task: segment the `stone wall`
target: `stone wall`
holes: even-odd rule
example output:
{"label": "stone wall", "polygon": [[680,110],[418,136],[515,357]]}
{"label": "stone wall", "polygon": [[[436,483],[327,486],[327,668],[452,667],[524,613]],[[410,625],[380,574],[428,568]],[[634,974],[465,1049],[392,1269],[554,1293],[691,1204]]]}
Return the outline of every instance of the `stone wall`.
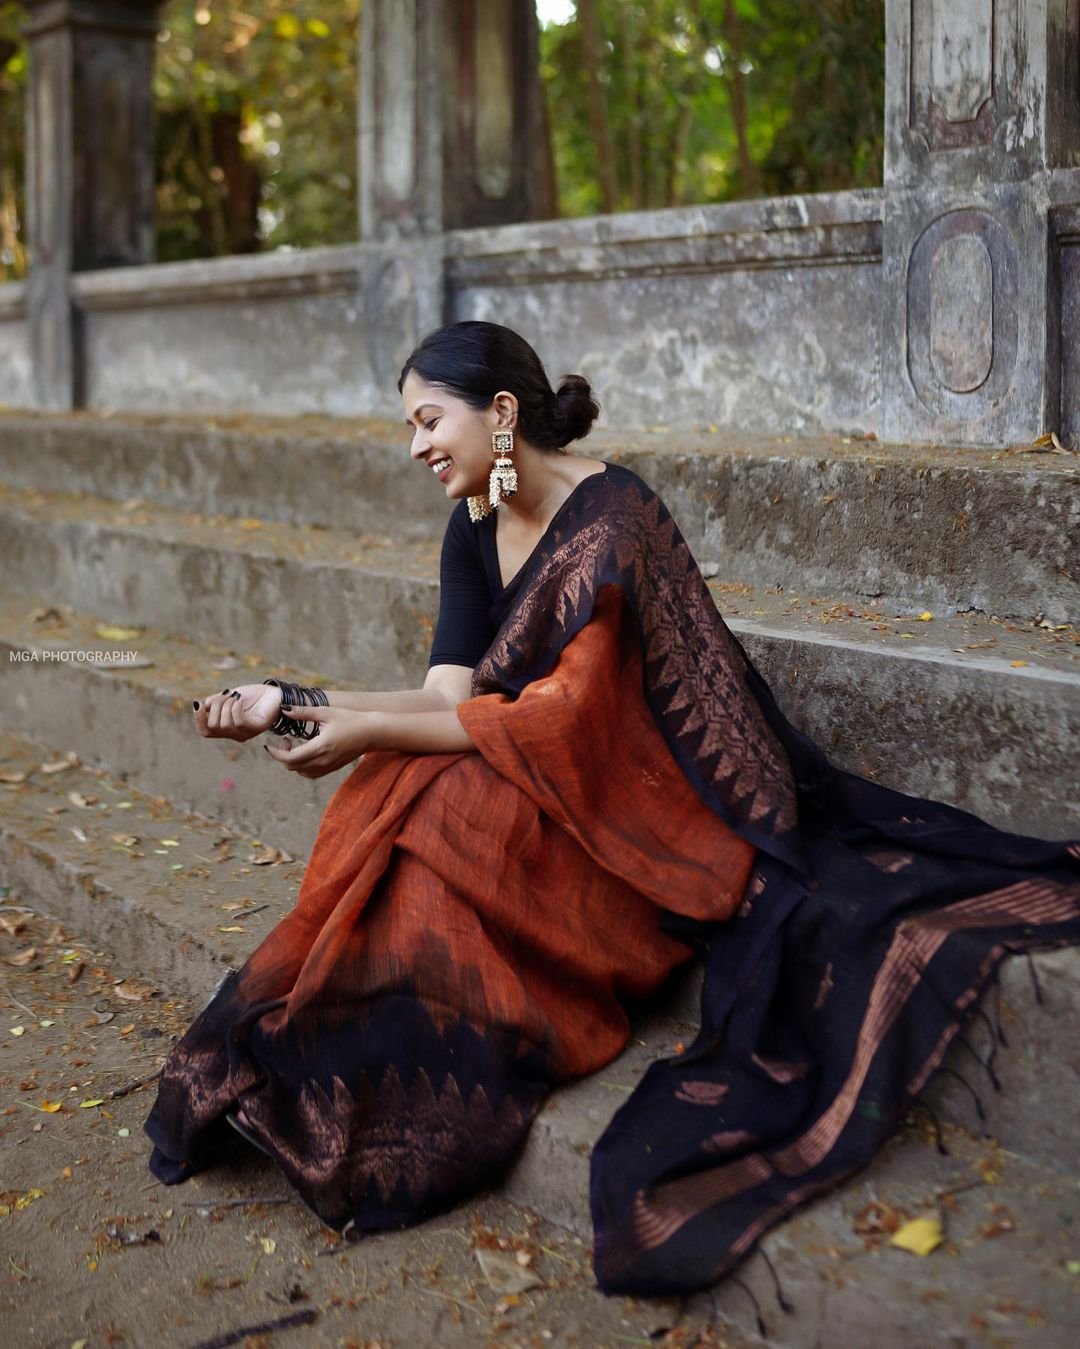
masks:
{"label": "stone wall", "polygon": [[433,247],[394,242],[82,273],[73,278],[73,296],[82,315],[87,407],[148,411],[217,410],[398,416],[395,377],[415,337],[447,316],[488,318],[517,328],[536,344],[554,377],[573,368],[594,380],[604,405],[604,421],[621,427],[722,425],[726,428],[785,433],[876,430],[878,421],[881,194],[862,191],[448,232]]}
{"label": "stone wall", "polygon": [[25,296],[25,286],[21,283],[8,283],[0,286],[0,406],[29,407],[34,403],[32,384],[29,329]]}

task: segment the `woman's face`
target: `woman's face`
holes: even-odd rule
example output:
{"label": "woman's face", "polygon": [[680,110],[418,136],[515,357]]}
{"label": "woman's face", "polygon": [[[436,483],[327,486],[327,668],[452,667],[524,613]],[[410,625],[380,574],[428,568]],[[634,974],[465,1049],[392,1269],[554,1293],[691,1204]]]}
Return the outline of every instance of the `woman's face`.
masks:
{"label": "woman's face", "polygon": [[491,408],[477,411],[446,389],[427,383],[412,370],[401,387],[406,422],[414,431],[410,452],[413,459],[422,463],[445,486],[447,498],[456,499],[477,495],[488,495],[488,478],[492,464],[492,432],[498,427],[512,424],[513,416],[506,411],[504,395],[497,395]]}

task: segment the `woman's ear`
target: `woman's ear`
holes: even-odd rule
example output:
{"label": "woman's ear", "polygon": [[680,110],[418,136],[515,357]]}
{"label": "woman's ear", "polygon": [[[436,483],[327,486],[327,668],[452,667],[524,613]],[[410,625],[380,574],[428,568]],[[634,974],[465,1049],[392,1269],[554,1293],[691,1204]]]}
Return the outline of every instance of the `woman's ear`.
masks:
{"label": "woman's ear", "polygon": [[517,397],[506,390],[495,393],[492,406],[496,419],[496,426],[516,427],[519,407]]}

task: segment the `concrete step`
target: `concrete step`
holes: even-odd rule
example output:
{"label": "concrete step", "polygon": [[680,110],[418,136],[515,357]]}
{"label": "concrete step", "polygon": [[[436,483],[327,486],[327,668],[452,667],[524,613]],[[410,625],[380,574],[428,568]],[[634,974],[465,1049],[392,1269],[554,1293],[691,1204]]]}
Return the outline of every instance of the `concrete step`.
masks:
{"label": "concrete step", "polygon": [[[980,612],[1024,620],[1040,612],[1055,622],[1080,621],[1080,459],[1027,446],[1001,452],[901,446],[848,438],[725,438],[710,430],[697,436],[656,428],[649,432],[597,432],[579,447],[588,453],[626,463],[655,487],[668,504],[699,561],[749,585],[858,595],[892,606]],[[388,532],[398,541],[440,537],[448,504],[408,459],[408,428],[392,423],[310,418],[100,416],[8,413],[0,416],[0,479],[15,487],[59,489],[119,500],[140,498],[175,509],[375,533]]]}
{"label": "concrete step", "polygon": [[[1034,957],[1044,1003],[1037,1007],[1026,961],[1010,958],[1002,973],[1002,1019],[1010,1044],[997,1055],[1003,1094],[994,1095],[965,1051],[955,1046],[947,1063],[978,1086],[993,1138],[983,1137],[969,1096],[934,1090],[948,1156],[937,1154],[926,1119],[918,1111],[865,1172],[782,1223],[763,1242],[797,1311],[787,1316],[778,1309],[764,1262],[754,1256],[738,1273],[760,1301],[770,1343],[798,1347],[841,1342],[840,1331],[864,1334],[868,1304],[882,1317],[883,1344],[958,1344],[971,1329],[1003,1335],[1006,1342],[1058,1347],[1074,1303],[1073,1236],[1080,1214],[1073,1125],[1080,1074],[1080,952],[1069,950]],[[52,775],[39,768],[54,750],[13,736],[1,736],[0,763],[5,774],[27,773],[26,781],[0,786],[6,798],[0,825],[0,882],[84,933],[114,956],[118,970],[199,1001],[206,999],[228,966],[238,964],[293,902],[303,870],[299,864],[253,865],[252,842],[80,765]],[[670,1054],[693,1036],[684,996],[654,1006],[638,1019],[630,1049],[595,1077],[555,1094],[536,1122],[525,1150],[505,1188],[507,1197],[580,1234],[588,1234],[587,1180],[589,1152],[603,1128],[654,1057]],[[909,1217],[937,1214],[943,1219],[948,1243],[923,1261],[887,1245],[889,1226]],[[755,1332],[754,1312],[744,1290],[729,1280],[686,1310],[695,1317],[716,1314],[747,1335]],[[968,1031],[977,1041],[982,1024],[974,1020]],[[903,1325],[909,1338],[888,1336]]]}
{"label": "concrete step", "polygon": [[264,655],[273,661],[294,661],[376,688],[423,680],[436,612],[439,545],[433,542],[402,545],[391,538],[241,519],[184,513],[159,507],[127,510],[115,503],[63,493],[0,489],[0,557],[7,586],[126,624],[153,624],[159,629]]}
{"label": "concrete step", "polygon": [[[82,757],[128,775],[133,783],[248,830],[278,830],[292,850],[306,850],[319,816],[322,784],[284,783],[255,747],[202,743],[189,722],[191,700],[219,688],[280,673],[333,688],[412,687],[422,682],[437,600],[436,563],[428,544],[408,550],[272,525],[255,532],[261,552],[247,551],[231,535],[234,526],[186,525],[198,539],[140,524],[124,528],[49,513],[49,504],[14,510],[0,495],[0,554],[11,589],[0,589],[0,654],[9,690],[0,724],[72,746]],[[837,764],[914,794],[950,801],[1014,831],[1064,837],[1080,834],[1080,803],[1072,786],[1080,777],[1080,633],[1077,629],[1011,624],[970,614],[924,621],[883,609],[760,591],[715,579],[714,598],[796,724],[821,743]],[[113,648],[134,649],[153,665],[142,670],[116,665],[106,673],[57,655]],[[208,598],[201,578],[191,584],[192,604],[169,574],[170,559],[185,576],[201,565],[228,602]],[[105,641],[95,631],[101,622],[139,625],[139,636],[124,644]],[[68,601],[50,621],[35,621],[33,614]],[[334,555],[347,546],[356,563]],[[235,782],[223,797],[220,781]]]}

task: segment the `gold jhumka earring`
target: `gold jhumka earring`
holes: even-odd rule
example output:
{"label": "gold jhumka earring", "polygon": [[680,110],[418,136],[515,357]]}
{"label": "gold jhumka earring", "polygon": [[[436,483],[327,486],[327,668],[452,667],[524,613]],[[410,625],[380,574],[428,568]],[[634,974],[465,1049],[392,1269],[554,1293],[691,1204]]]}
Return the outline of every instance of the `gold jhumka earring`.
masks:
{"label": "gold jhumka earring", "polygon": [[470,521],[477,523],[498,507],[501,501],[515,495],[518,489],[518,476],[511,456],[514,448],[512,429],[503,429],[492,432],[493,466],[489,476],[489,489],[487,497],[475,496],[467,498]]}

